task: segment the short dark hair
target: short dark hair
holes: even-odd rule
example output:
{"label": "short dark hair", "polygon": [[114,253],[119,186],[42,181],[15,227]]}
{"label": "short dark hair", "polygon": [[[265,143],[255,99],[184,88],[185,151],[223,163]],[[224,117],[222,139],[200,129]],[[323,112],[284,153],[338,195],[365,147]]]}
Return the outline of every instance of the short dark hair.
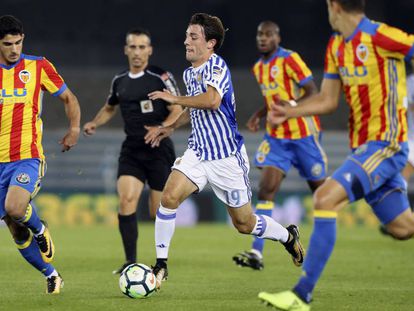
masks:
{"label": "short dark hair", "polygon": [[142,35],[146,35],[149,39],[151,43],[151,35],[149,31],[147,29],[139,27],[140,28],[133,28],[129,30],[126,34],[126,38],[130,35],[138,35],[136,36]]}
{"label": "short dark hair", "polygon": [[214,47],[214,51],[217,51],[222,45],[224,40],[225,34],[225,30],[221,21],[218,17],[214,16],[204,13],[196,13],[191,17],[189,25],[199,25],[203,28],[206,41],[213,39],[217,42]]}
{"label": "short dark hair", "polygon": [[23,33],[23,25],[20,20],[11,15],[4,15],[0,17],[0,40],[4,38],[7,35],[22,35]]}
{"label": "short dark hair", "polygon": [[347,12],[359,12],[357,13],[364,12],[365,10],[365,0],[329,0],[332,2],[336,2],[340,4],[343,9]]}
{"label": "short dark hair", "polygon": [[274,22],[269,20],[265,20],[263,21],[259,24],[259,28],[261,26],[269,26],[273,27],[274,31],[278,34],[280,34],[280,28],[277,23]]}

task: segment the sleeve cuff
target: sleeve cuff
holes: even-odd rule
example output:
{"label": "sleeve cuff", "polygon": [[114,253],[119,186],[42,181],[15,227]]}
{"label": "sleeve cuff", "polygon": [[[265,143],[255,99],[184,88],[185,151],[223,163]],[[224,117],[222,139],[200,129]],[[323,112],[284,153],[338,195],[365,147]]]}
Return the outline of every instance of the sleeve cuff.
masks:
{"label": "sleeve cuff", "polygon": [[67,85],[65,84],[63,84],[59,90],[57,92],[53,93],[52,92],[52,96],[56,97],[63,93],[67,88]]}
{"label": "sleeve cuff", "polygon": [[339,74],[324,73],[324,74],[323,78],[330,79],[340,79],[340,78]]}
{"label": "sleeve cuff", "polygon": [[313,76],[311,76],[313,75],[309,76],[303,79],[299,82],[299,86],[302,87],[307,83],[312,80],[313,80]]}
{"label": "sleeve cuff", "polygon": [[207,84],[205,85],[210,85],[212,87],[216,89],[216,90],[219,94],[221,98],[223,98],[223,94],[224,95],[221,89],[218,88],[217,85],[209,81],[204,82]]}

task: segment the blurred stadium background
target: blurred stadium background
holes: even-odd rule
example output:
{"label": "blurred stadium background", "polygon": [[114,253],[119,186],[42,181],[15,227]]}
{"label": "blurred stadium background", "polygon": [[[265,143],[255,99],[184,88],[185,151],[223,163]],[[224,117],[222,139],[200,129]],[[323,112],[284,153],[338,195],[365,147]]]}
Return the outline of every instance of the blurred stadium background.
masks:
{"label": "blurred stadium background", "polygon": [[[250,71],[250,67],[258,57],[255,46],[255,33],[258,22],[268,19],[277,22],[281,28],[282,46],[298,51],[312,70],[318,86],[321,80],[325,47],[331,32],[328,22],[325,1],[317,0],[268,1],[262,0],[246,2],[217,0],[202,1],[166,1],[160,0],[145,2],[129,0],[118,0],[54,2],[48,1],[2,0],[2,14],[12,14],[22,20],[26,33],[24,53],[45,56],[53,62],[68,84],[78,97],[82,108],[82,124],[91,119],[105,101],[113,75],[127,68],[127,63],[123,53],[124,37],[127,30],[139,26],[149,29],[153,38],[154,53],[152,63],[168,69],[174,74],[183,90],[181,73],[189,65],[185,62],[183,44],[185,30],[190,16],[197,12],[206,12],[220,17],[228,30],[223,48],[220,52],[231,68],[236,95],[239,126],[245,135],[248,152],[251,160],[263,134],[251,134],[245,131],[245,124],[249,116],[263,102],[258,87]],[[50,223],[102,223],[115,224],[117,203],[115,184],[118,152],[123,138],[122,121],[119,115],[91,138],[81,137],[78,146],[69,153],[62,154],[57,143],[66,126],[64,111],[59,101],[49,96],[44,96],[43,117],[45,127],[44,144],[47,156],[48,168],[41,193],[36,198],[37,204]],[[309,219],[305,210],[311,209],[311,198],[306,184],[293,169],[286,179],[277,200],[280,208],[274,215],[284,222],[296,222]],[[343,101],[337,112],[330,116],[322,118],[324,133],[323,145],[329,157],[329,172],[333,171],[348,154],[348,142],[346,128],[348,111]],[[367,3],[367,16],[396,26],[414,34],[414,1],[400,0],[374,0]],[[186,217],[181,218],[182,224],[191,224],[197,221],[226,221],[226,211],[208,190],[201,194],[193,196],[183,209]],[[345,211],[341,221],[349,224],[358,223],[376,224],[362,201],[363,208],[352,207]],[[179,156],[185,148],[189,130],[184,129],[175,133],[173,138]],[[255,193],[258,186],[259,171],[251,167],[251,183]],[[148,219],[145,196],[141,200],[140,219]]]}

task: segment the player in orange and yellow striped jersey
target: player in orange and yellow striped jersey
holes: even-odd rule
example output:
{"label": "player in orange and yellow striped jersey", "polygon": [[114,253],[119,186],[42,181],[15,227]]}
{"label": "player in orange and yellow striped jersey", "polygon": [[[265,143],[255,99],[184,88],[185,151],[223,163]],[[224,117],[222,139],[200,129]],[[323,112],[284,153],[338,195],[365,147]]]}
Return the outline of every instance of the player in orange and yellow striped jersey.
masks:
{"label": "player in orange and yellow striped jersey", "polygon": [[41,187],[41,182],[45,169],[44,155],[41,143],[42,135],[42,122],[40,117],[42,108],[42,95],[45,90],[60,98],[65,105],[66,114],[70,122],[70,128],[61,141],[63,151],[67,151],[76,144],[79,136],[80,110],[77,99],[67,87],[62,78],[50,62],[43,57],[31,56],[22,53],[24,35],[22,23],[13,16],[6,15],[0,17],[0,218],[6,222],[21,254],[31,265],[47,277],[47,293],[56,294],[60,292],[63,282],[62,278],[50,263],[54,255],[54,246],[48,230],[38,216],[32,200]]}
{"label": "player in orange and yellow striped jersey", "polygon": [[337,108],[342,87],[350,109],[349,126],[352,153],[347,159],[317,191],[314,196],[314,228],[303,267],[302,276],[292,291],[276,294],[260,293],[258,297],[283,310],[291,310],[292,305],[296,306],[295,310],[309,310],[313,290],[333,250],[336,240],[336,219],[338,211],[349,203],[364,198],[390,235],[399,240],[410,239],[414,234],[414,217],[409,205],[405,183],[400,172],[407,162],[408,148],[407,142],[405,60],[412,60],[414,52],[414,35],[410,35],[396,28],[369,20],[364,13],[365,0],[327,0],[330,24],[336,32],[329,41],[325,58],[325,73],[320,93],[298,103],[298,107],[291,107],[285,102],[272,106],[272,110],[267,119],[275,125],[291,117],[330,113]]}
{"label": "player in orange and yellow striped jersey", "polygon": [[[280,186],[283,179],[292,165],[298,170],[300,175],[307,181],[312,192],[316,190],[324,181],[327,169],[327,161],[326,156],[320,145],[320,123],[318,116],[311,116],[288,119],[276,128],[267,122],[264,138],[257,151],[254,164],[261,169],[261,177],[258,196],[258,201],[256,205],[256,214],[271,216],[274,205],[274,197]],[[271,103],[280,99],[293,102],[297,99],[303,99],[313,94],[317,91],[311,72],[298,53],[285,49],[279,45],[281,39],[278,25],[271,21],[264,21],[258,26],[257,35],[257,48],[262,56],[253,67],[253,73],[262,91],[265,105],[255,112],[249,120],[247,126],[251,131],[256,132],[259,127],[260,119],[265,117]],[[262,255],[265,240],[255,237],[251,250],[234,255],[233,259],[237,265],[260,270],[264,267]]]}

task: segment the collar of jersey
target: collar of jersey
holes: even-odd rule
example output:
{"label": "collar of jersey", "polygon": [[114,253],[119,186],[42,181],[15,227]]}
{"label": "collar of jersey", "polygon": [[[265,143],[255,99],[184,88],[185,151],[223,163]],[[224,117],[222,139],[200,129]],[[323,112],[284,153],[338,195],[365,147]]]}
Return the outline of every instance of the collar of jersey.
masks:
{"label": "collar of jersey", "polygon": [[356,35],[363,27],[366,23],[369,23],[369,19],[368,18],[364,16],[359,23],[352,34],[349,37],[345,38],[345,41],[348,42],[352,40]]}
{"label": "collar of jersey", "polygon": [[145,71],[142,71],[136,74],[134,74],[130,72],[128,72],[128,77],[132,79],[136,79],[142,77],[145,73]]}
{"label": "collar of jersey", "polygon": [[20,57],[17,62],[12,65],[8,65],[0,64],[0,67],[6,69],[11,69],[18,65],[24,57],[25,56],[22,52],[20,56]]}
{"label": "collar of jersey", "polygon": [[213,53],[206,62],[205,62],[199,66],[197,67],[192,67],[194,71],[197,71],[195,72],[202,70],[214,55],[215,55],[217,54]]}

